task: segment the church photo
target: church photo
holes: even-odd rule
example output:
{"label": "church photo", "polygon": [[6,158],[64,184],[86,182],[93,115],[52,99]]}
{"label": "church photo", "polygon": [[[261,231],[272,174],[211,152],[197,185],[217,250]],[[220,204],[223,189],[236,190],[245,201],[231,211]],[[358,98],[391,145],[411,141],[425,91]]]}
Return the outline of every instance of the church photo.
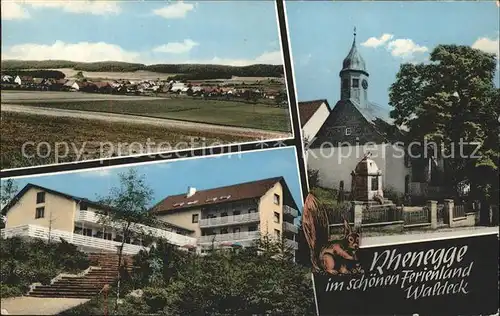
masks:
{"label": "church photo", "polygon": [[[300,2],[286,3],[302,136],[304,142],[309,189],[328,218],[329,236],[341,234],[344,218],[366,237],[425,234],[437,237],[448,232],[468,234],[491,228],[498,229],[498,145],[499,141],[498,106],[499,99],[498,48],[498,19],[490,4],[464,4],[320,2],[307,6]],[[471,25],[457,22],[462,18],[481,19],[481,24]],[[437,9],[450,10],[452,5],[457,14],[443,18]],[[449,30],[445,25],[457,25],[459,29]],[[420,23],[425,16],[427,26],[423,27]],[[317,23],[309,23],[312,15]]]}

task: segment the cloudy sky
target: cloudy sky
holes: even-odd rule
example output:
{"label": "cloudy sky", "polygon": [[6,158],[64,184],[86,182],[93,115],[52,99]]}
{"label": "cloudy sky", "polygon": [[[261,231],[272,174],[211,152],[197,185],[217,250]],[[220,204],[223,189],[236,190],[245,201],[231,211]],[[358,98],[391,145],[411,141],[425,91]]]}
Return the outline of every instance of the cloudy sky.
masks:
{"label": "cloudy sky", "polygon": [[[302,202],[299,175],[296,156],[294,148],[287,147],[230,155],[224,155],[201,158],[144,164],[134,166],[139,174],[144,175],[147,183],[154,192],[153,204],[170,195],[186,193],[188,186],[192,186],[200,190],[274,177],[283,176],[297,204],[301,208]],[[91,171],[84,171],[18,178],[16,182],[20,190],[28,183],[36,184],[65,193],[94,200],[99,196],[105,195],[111,187],[119,185],[118,175],[129,170],[128,166],[109,168],[102,168]]]}
{"label": "cloudy sky", "polygon": [[108,60],[145,63],[210,63],[236,65],[245,65],[257,63],[282,64],[278,27],[274,2],[265,1],[213,2],[144,1],[64,0],[1,0],[2,31],[2,59],[42,60],[47,59],[58,59],[88,62]]}
{"label": "cloudy sky", "polygon": [[499,8],[495,1],[415,2],[374,1],[364,2],[353,1],[337,2],[318,1],[312,2],[299,2],[291,1],[286,3],[290,41],[292,51],[298,98],[300,102],[315,99],[327,99],[333,107],[340,97],[340,84],[339,73],[343,61],[350,49],[353,39],[353,27],[357,26],[357,37],[358,49],[365,60],[370,76],[368,94],[370,100],[386,107],[389,101],[388,90],[394,80],[402,62],[417,62],[426,60],[434,47],[439,44],[449,44],[468,45],[489,52],[498,54],[499,36]]}

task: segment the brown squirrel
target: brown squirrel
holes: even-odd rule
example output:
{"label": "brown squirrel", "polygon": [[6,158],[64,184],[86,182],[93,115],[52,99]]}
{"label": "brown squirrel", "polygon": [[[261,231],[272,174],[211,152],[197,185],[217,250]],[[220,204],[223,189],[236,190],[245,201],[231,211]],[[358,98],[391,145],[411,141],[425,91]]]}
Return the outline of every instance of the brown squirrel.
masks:
{"label": "brown squirrel", "polygon": [[305,236],[311,251],[311,259],[314,270],[326,272],[332,274],[339,274],[362,273],[356,253],[359,248],[359,233],[353,230],[344,216],[344,234],[342,239],[329,241],[328,226],[328,219],[325,209],[319,206],[317,201],[313,195],[309,194],[304,204],[303,219],[303,227]]}

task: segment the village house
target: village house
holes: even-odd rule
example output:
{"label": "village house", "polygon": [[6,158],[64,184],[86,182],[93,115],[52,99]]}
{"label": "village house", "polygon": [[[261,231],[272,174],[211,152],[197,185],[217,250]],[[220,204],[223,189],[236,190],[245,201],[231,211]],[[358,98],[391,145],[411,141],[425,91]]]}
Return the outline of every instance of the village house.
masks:
{"label": "village house", "polygon": [[19,85],[28,85],[33,83],[33,78],[30,76],[19,76],[19,75],[15,77],[14,82],[18,84]]}
{"label": "village house", "polygon": [[[102,251],[115,252],[123,239],[121,235],[120,224],[106,219],[106,214],[114,211],[96,202],[33,184],[28,184],[1,210],[6,218],[5,227],[2,231],[2,236],[19,236],[29,238],[37,238],[58,240],[62,238],[86,251]],[[134,224],[133,230],[138,233],[135,238],[133,237],[127,240],[123,249],[125,253],[134,254],[148,245],[144,244],[140,232],[147,232],[154,238],[161,238],[176,246],[196,245],[196,239],[188,235],[194,234],[192,230],[176,225],[166,223],[160,228]]]}
{"label": "village house", "polygon": [[15,80],[14,79],[12,76],[8,75],[3,75],[2,78],[2,82],[7,83],[11,83]]}
{"label": "village house", "polygon": [[303,138],[306,144],[310,143],[316,135],[328,116],[330,112],[330,107],[326,99],[321,100],[316,100],[305,102],[299,102],[299,112]]}
{"label": "village house", "polygon": [[193,187],[189,187],[186,193],[167,197],[155,205],[151,210],[158,218],[170,223],[185,227],[194,231],[194,236],[198,241],[198,246],[204,251],[212,246],[249,246],[264,235],[268,235],[275,239],[285,237],[287,245],[296,250],[298,246],[296,240],[299,228],[293,223],[299,214],[298,208],[283,177],[277,177],[228,186],[202,190],[198,190]]}

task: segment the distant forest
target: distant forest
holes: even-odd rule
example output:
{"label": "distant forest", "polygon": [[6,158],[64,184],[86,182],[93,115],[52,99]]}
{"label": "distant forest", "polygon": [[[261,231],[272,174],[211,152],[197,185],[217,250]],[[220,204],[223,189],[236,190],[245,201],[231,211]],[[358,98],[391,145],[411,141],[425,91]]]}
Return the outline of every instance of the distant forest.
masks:
{"label": "distant forest", "polygon": [[135,63],[117,62],[112,61],[104,62],[85,63],[59,60],[29,61],[8,60],[1,61],[2,72],[24,70],[71,68],[75,70],[93,72],[132,72],[140,70],[162,73],[179,74],[179,79],[227,79],[233,76],[250,77],[280,77],[284,74],[282,65],[276,65],[258,64],[246,66],[235,66],[202,64],[161,64],[147,65]]}

